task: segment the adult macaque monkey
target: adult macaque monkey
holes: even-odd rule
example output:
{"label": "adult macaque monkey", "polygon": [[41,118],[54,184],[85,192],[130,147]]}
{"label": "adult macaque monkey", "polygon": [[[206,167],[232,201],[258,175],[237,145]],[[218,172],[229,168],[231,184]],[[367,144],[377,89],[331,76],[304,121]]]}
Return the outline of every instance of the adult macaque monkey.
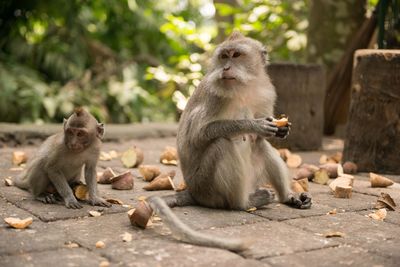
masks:
{"label": "adult macaque monkey", "polygon": [[84,172],[85,180],[89,190],[89,197],[88,201],[91,205],[106,206],[111,205],[98,195],[96,176],[96,167],[100,151],[101,139],[104,133],[104,125],[100,123],[89,113],[81,108],[77,108],[74,112],[68,119],[64,119],[64,127],[63,132],[50,136],[40,147],[31,161],[29,161],[26,169],[15,181],[16,186],[28,190],[39,200],[45,203],[57,203],[57,196],[48,192],[49,188],[54,187],[65,203],[66,207],[75,209],[83,207],[75,197],[70,185],[80,183],[82,171],[84,167]]}
{"label": "adult macaque monkey", "polygon": [[259,207],[270,203],[274,198],[274,193],[266,189],[258,189],[260,185],[270,181],[277,193],[281,202],[296,208],[305,209],[311,207],[311,199],[305,192],[298,195],[291,191],[289,172],[284,162],[266,139],[275,136],[283,138],[287,136],[290,127],[277,127],[272,118],[276,95],[275,90],[265,69],[267,63],[265,50],[259,42],[235,32],[226,41],[219,45],[214,53],[210,69],[191,97],[181,117],[177,139],[179,157],[183,175],[187,185],[186,191],[165,198],[153,197],[149,199],[150,204],[171,228],[184,241],[199,245],[219,247],[237,251],[245,248],[244,241],[219,238],[198,233],[183,225],[169,208],[174,206],[197,205],[214,208],[245,210],[251,207]]}

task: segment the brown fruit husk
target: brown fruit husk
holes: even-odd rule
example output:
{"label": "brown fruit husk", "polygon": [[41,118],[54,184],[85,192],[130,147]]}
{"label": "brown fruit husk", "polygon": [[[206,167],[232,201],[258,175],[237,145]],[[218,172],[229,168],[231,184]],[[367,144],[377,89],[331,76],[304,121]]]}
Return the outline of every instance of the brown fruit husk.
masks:
{"label": "brown fruit husk", "polygon": [[134,147],[129,149],[126,151],[122,153],[121,160],[125,168],[133,168],[138,166],[143,163],[144,158],[144,154],[142,150],[139,148],[135,146]]}
{"label": "brown fruit husk", "polygon": [[337,185],[335,188],[334,195],[335,197],[340,198],[351,198],[352,194],[352,187],[350,186],[345,186]]}
{"label": "brown fruit husk", "polygon": [[134,183],[134,178],[131,172],[129,171],[128,171],[114,177],[111,179],[112,187],[113,189],[122,190],[129,190],[133,189]]}
{"label": "brown fruit husk", "polygon": [[8,218],[4,218],[4,221],[10,226],[16,229],[24,229],[30,225],[33,221],[32,217],[29,217],[25,219],[21,219],[12,217],[6,217]]}
{"label": "brown fruit husk", "polygon": [[371,187],[386,187],[390,186],[394,184],[394,182],[388,178],[385,177],[374,173],[370,172],[370,177]]}
{"label": "brown fruit husk", "polygon": [[122,204],[124,204],[121,200],[113,198],[107,198],[106,201],[112,204],[124,205]]}
{"label": "brown fruit husk", "polygon": [[143,180],[150,182],[151,181],[156,177],[161,174],[161,171],[159,167],[154,165],[143,165],[139,166],[139,171],[143,178]]}
{"label": "brown fruit husk", "polygon": [[162,164],[169,165],[175,165],[175,167],[178,163],[178,156],[177,149],[173,147],[169,146],[166,146],[164,150],[161,154],[160,157],[160,161]]}
{"label": "brown fruit husk", "polygon": [[74,187],[73,190],[75,197],[79,200],[87,200],[89,198],[89,194],[87,186],[84,184],[79,184]]}
{"label": "brown fruit husk", "polygon": [[323,185],[327,184],[329,180],[329,176],[326,169],[320,169],[314,173],[314,177],[312,181],[315,183],[317,183]]}
{"label": "brown fruit husk", "polygon": [[308,192],[308,178],[305,178],[301,179],[297,180],[297,181],[301,186],[305,192]]}
{"label": "brown fruit husk", "polygon": [[353,186],[354,181],[354,177],[350,175],[344,174],[344,175],[337,178],[330,183],[329,182],[329,186],[334,193],[336,186]]}
{"label": "brown fruit husk", "polygon": [[14,165],[20,165],[27,162],[27,156],[25,152],[21,151],[14,151],[13,154],[12,161]]}
{"label": "brown fruit husk", "polygon": [[387,208],[393,211],[394,211],[396,206],[397,206],[393,199],[389,194],[382,192],[381,191],[381,195],[378,199],[375,205],[375,207],[376,209]]}
{"label": "brown fruit husk", "polygon": [[296,154],[290,154],[287,158],[286,163],[289,168],[298,168],[302,163],[302,159],[300,155]]}
{"label": "brown fruit husk", "polygon": [[327,171],[329,178],[334,178],[338,177],[338,170],[339,164],[335,163],[326,163],[321,165],[320,164],[320,169],[325,169]]}
{"label": "brown fruit husk", "polygon": [[128,216],[130,220],[131,224],[139,227],[145,229],[153,213],[153,211],[149,204],[145,201],[140,201],[136,208],[128,212]]}
{"label": "brown fruit husk", "polygon": [[296,173],[294,177],[295,180],[303,179],[306,178],[311,180],[314,176],[314,171],[311,170],[307,168],[301,167]]}
{"label": "brown fruit husk", "polygon": [[349,174],[356,174],[358,172],[358,168],[357,164],[354,164],[356,163],[350,161],[346,161],[343,165],[343,167],[344,173]]}
{"label": "brown fruit husk", "polygon": [[179,187],[176,187],[175,191],[178,192],[183,191],[187,189],[187,183],[186,185],[185,181],[181,182],[178,186]]}
{"label": "brown fruit husk", "polygon": [[97,182],[100,184],[111,184],[111,179],[116,176],[115,172],[109,167],[98,177]]}
{"label": "brown fruit husk", "polygon": [[175,171],[171,171],[170,173],[165,174],[161,174],[152,181],[147,185],[142,188],[146,190],[148,191],[163,190],[175,190],[175,186],[172,180],[175,175]]}
{"label": "brown fruit husk", "polygon": [[291,188],[293,192],[299,193],[304,192],[304,190],[302,186],[297,182],[299,181],[293,180],[292,180],[291,184]]}

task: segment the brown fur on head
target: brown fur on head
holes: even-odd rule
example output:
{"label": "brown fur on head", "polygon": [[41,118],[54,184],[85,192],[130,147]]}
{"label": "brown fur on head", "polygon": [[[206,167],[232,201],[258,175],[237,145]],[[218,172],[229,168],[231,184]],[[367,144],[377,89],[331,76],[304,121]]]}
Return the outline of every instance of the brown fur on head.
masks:
{"label": "brown fur on head", "polygon": [[74,110],[74,112],[68,119],[64,119],[64,140],[67,147],[72,150],[78,151],[82,151],[86,148],[90,146],[96,138],[101,139],[104,134],[104,125],[96,120],[93,115],[92,115],[83,108],[79,107]]}

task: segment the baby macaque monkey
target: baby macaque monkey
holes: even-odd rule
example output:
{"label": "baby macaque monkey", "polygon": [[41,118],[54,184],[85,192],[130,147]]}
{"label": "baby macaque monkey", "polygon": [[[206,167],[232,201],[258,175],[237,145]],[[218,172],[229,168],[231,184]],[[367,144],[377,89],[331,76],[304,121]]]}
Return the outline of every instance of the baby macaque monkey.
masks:
{"label": "baby macaque monkey", "polygon": [[224,42],[217,47],[214,53],[209,70],[191,97],[182,115],[178,129],[177,142],[180,165],[188,189],[172,196],[149,198],[149,204],[156,210],[173,232],[186,242],[199,245],[217,247],[237,251],[247,248],[243,240],[219,238],[194,231],[182,223],[171,211],[169,207],[193,205],[215,208],[245,210],[251,207],[260,207],[274,201],[274,192],[258,187],[268,182],[272,184],[281,202],[296,208],[305,209],[311,207],[311,197],[306,193],[296,194],[291,191],[289,171],[285,163],[266,139],[273,137],[285,138],[289,132],[289,126],[278,127],[272,118],[276,97],[276,92],[265,69],[267,63],[266,52],[261,43],[235,32]]}
{"label": "baby macaque monkey", "polygon": [[82,208],[82,206],[75,197],[70,185],[79,184],[81,180],[82,169],[84,169],[85,180],[89,191],[89,197],[88,201],[91,205],[104,206],[108,206],[112,205],[98,195],[96,175],[96,167],[99,156],[101,143],[101,139],[104,133],[104,125],[100,123],[89,113],[82,108],[77,108],[74,112],[68,119],[64,119],[63,132],[51,136],[45,140],[38,150],[35,156],[28,162],[27,167],[24,171],[15,181],[15,185],[20,188],[28,190],[34,195],[36,199],[46,203],[57,203],[57,196],[48,190],[53,187],[62,198],[66,207],[75,209]]}

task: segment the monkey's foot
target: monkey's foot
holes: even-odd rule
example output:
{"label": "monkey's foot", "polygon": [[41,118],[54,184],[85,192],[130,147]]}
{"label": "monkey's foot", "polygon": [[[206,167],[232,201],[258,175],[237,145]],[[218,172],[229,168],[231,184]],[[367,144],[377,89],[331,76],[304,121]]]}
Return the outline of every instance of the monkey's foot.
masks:
{"label": "monkey's foot", "polygon": [[308,193],[304,192],[303,192],[299,195],[291,193],[288,198],[288,201],[284,204],[300,209],[308,209],[312,206],[311,197]]}
{"label": "monkey's foot", "polygon": [[253,193],[249,196],[249,206],[252,207],[260,207],[268,204],[274,201],[275,195],[274,191],[270,190],[266,188],[259,188]]}
{"label": "monkey's foot", "polygon": [[44,193],[36,197],[36,199],[46,204],[53,204],[57,203],[57,196],[55,194],[49,193]]}
{"label": "monkey's foot", "polygon": [[75,198],[73,199],[68,199],[70,200],[65,199],[65,205],[67,208],[76,209],[81,209],[83,207]]}
{"label": "monkey's foot", "polygon": [[98,197],[93,197],[95,198],[90,198],[88,201],[89,204],[94,206],[98,206],[109,207],[111,206],[111,203],[107,202],[105,199]]}

